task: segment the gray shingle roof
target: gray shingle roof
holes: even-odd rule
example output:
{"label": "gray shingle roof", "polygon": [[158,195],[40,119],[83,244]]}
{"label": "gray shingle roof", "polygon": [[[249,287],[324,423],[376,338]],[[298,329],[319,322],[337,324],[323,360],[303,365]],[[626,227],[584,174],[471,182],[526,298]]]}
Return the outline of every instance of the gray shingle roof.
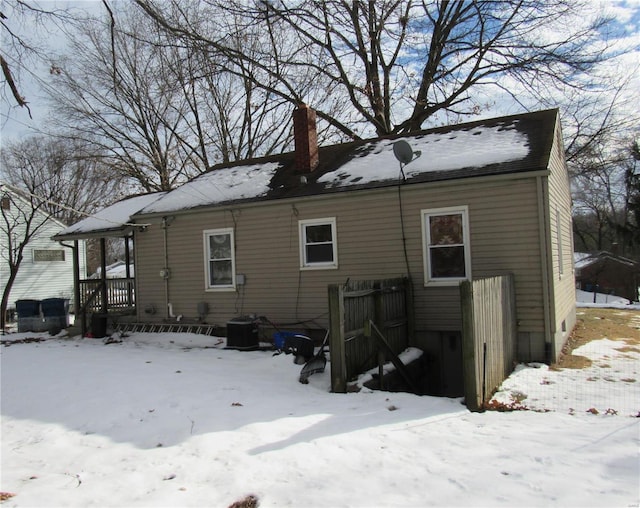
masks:
{"label": "gray shingle roof", "polygon": [[415,151],[420,151],[421,155],[403,168],[407,184],[421,183],[542,170],[546,170],[554,137],[558,111],[554,109],[491,119],[426,130],[412,135],[400,135],[319,147],[319,165],[313,172],[304,174],[296,169],[294,152],[213,166],[209,171],[167,194],[143,209],[136,216],[141,219],[146,215],[162,214],[206,207],[212,207],[251,201],[262,201],[398,185],[401,176],[400,165],[393,155],[393,143],[400,139],[407,141]]}

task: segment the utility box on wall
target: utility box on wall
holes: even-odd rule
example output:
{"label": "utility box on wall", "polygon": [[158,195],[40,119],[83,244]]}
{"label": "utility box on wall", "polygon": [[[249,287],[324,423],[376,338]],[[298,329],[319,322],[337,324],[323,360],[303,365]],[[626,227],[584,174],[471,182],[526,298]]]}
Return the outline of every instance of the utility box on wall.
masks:
{"label": "utility box on wall", "polygon": [[230,349],[244,350],[246,351],[259,349],[258,328],[257,323],[252,319],[248,317],[238,317],[227,322],[227,342],[226,347]]}

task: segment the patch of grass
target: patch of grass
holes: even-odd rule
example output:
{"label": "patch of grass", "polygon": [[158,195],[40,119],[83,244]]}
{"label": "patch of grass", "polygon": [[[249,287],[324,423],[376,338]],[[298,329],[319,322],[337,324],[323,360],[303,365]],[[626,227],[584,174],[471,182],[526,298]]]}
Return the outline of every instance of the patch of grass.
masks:
{"label": "patch of grass", "polygon": [[640,353],[640,348],[636,347],[628,346],[622,346],[624,347],[616,348],[615,347],[616,350],[624,353],[628,352],[633,353]]}
{"label": "patch of grass", "polygon": [[592,361],[588,358],[580,355],[574,355],[569,352],[568,354],[563,352],[563,353],[558,362],[555,363],[550,366],[550,370],[573,369],[581,369],[589,367],[592,365]]}
{"label": "patch of grass", "polygon": [[582,356],[573,354],[574,350],[594,340],[606,339],[624,342],[618,350],[625,352],[640,352],[640,329],[637,325],[640,321],[640,312],[629,310],[590,308],[581,308],[577,318],[576,325],[565,345],[557,362],[550,366],[551,370],[566,369],[582,369],[592,365],[591,360]]}

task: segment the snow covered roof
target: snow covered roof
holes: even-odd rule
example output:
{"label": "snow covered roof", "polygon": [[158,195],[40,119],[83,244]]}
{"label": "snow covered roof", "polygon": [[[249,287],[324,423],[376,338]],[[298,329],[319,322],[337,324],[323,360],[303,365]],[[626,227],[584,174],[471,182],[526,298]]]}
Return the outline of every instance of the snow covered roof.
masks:
{"label": "snow covered roof", "polygon": [[422,154],[404,167],[405,184],[541,170],[547,170],[557,119],[557,109],[492,119],[427,130],[417,134],[358,141],[319,148],[319,165],[314,171],[304,174],[296,170],[294,152],[256,159],[216,165],[205,173],[147,205],[136,214],[139,220],[144,220],[144,215],[156,215],[241,202],[270,200],[397,185],[401,178],[400,165],[393,153],[393,143],[401,139],[408,141],[413,151]]}
{"label": "snow covered roof", "polygon": [[142,209],[155,201],[164,195],[164,192],[160,192],[127,198],[115,203],[84,219],[64,229],[53,238],[56,240],[69,240],[82,238],[86,238],[92,236],[120,236],[125,235],[133,226],[131,217]]}
{"label": "snow covered roof", "polygon": [[265,162],[261,163],[249,163],[245,165],[234,166],[224,170],[210,171],[196,178],[169,192],[163,197],[143,208],[142,213],[151,213],[168,212],[238,200],[249,199],[262,196],[268,192],[270,182],[276,170],[280,168],[281,164],[274,162]]}
{"label": "snow covered roof", "polygon": [[575,253],[574,255],[575,267],[577,271],[597,263],[608,262],[613,262],[626,267],[637,270],[640,269],[640,263],[634,260],[605,251],[593,253]]}
{"label": "snow covered roof", "polygon": [[587,265],[591,262],[593,261],[591,259],[592,253],[574,252],[574,260],[575,268],[578,269],[582,268],[582,267]]}

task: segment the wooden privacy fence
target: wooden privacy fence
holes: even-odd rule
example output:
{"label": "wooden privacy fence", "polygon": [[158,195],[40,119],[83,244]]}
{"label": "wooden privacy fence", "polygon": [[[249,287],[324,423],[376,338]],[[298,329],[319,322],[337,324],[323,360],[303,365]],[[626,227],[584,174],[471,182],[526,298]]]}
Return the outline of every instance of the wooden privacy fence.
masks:
{"label": "wooden privacy fence", "polygon": [[372,339],[369,323],[375,325],[378,335],[383,335],[390,355],[397,355],[409,346],[413,331],[412,285],[407,278],[399,278],[373,281],[361,281],[329,286],[331,374],[332,392],[346,393],[347,382],[361,373],[379,364],[381,351],[380,340]]}
{"label": "wooden privacy fence", "polygon": [[473,411],[481,410],[492,393],[512,372],[516,353],[516,319],[514,277],[511,274],[463,282],[461,286],[461,299],[463,334],[462,344],[465,400],[468,408]]}

